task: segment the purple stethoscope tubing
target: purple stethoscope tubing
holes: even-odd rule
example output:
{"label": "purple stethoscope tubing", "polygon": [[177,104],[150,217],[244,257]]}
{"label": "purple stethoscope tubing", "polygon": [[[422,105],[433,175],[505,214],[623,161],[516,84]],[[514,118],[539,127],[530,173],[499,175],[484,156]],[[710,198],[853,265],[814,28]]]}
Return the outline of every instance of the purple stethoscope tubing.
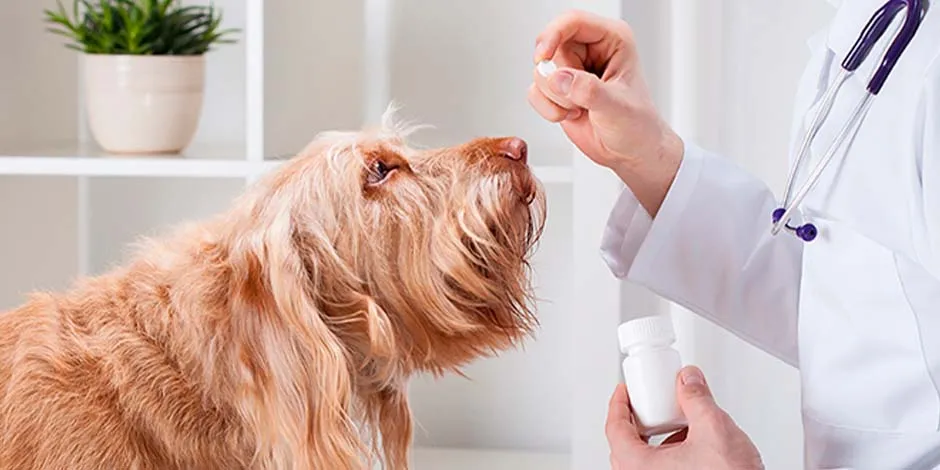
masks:
{"label": "purple stethoscope tubing", "polygon": [[[842,70],[822,98],[820,109],[802,140],[797,156],[790,170],[783,199],[783,206],[773,210],[773,224],[771,232],[774,236],[784,227],[806,243],[814,240],[819,232],[812,222],[793,227],[789,224],[790,216],[812,188],[847,137],[856,132],[869,109],[873,98],[881,91],[888,77],[914,36],[923,19],[923,0],[891,0],[886,3],[874,14],[841,64]],[[881,39],[901,10],[905,10],[905,20],[883,57],[867,86],[867,91],[854,109],[850,117],[811,174],[807,181],[791,200],[790,195],[794,178],[812,142],[831,110],[839,89],[867,58],[877,42]]]}

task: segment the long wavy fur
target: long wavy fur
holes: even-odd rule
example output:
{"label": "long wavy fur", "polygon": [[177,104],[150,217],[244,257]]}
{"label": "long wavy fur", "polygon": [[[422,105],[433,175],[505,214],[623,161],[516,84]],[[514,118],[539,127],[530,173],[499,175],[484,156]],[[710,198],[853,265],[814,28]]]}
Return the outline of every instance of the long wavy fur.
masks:
{"label": "long wavy fur", "polygon": [[[81,282],[66,292],[35,294],[21,307],[0,318],[0,469],[198,468],[203,469],[365,469],[379,462],[392,469],[407,469],[413,426],[405,386],[412,374],[457,371],[468,362],[518,344],[537,326],[532,303],[528,259],[541,233],[545,207],[543,192],[524,165],[499,156],[503,139],[487,138],[444,149],[416,150],[404,140],[417,127],[398,125],[390,114],[379,128],[355,132],[328,132],[316,138],[301,154],[256,184],[219,217],[181,228],[164,238],[144,241],[128,264]],[[384,181],[373,185],[367,176],[377,160],[395,169]]]}

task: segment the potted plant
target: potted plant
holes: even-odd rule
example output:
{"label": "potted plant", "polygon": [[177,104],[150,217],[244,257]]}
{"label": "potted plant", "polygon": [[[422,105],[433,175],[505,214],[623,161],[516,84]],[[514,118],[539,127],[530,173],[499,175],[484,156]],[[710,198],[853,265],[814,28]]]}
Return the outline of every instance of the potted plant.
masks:
{"label": "potted plant", "polygon": [[203,102],[205,68],[205,55],[212,45],[235,42],[227,37],[234,29],[220,30],[221,14],[212,6],[182,5],[176,0],[73,0],[71,14],[59,3],[57,11],[45,10],[45,20],[51,24],[50,31],[71,39],[67,47],[83,53],[86,107],[89,127],[96,142],[109,153],[154,153],[177,154],[189,144],[197,129]]}

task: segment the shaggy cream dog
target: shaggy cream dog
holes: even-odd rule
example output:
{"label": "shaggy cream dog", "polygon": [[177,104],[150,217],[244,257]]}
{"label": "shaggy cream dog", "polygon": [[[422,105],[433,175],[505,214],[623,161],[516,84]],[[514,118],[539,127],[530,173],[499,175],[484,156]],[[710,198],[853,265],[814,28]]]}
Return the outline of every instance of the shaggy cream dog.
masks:
{"label": "shaggy cream dog", "polygon": [[26,304],[0,316],[0,469],[32,470],[171,469],[364,469],[380,462],[387,468],[407,469],[413,429],[405,385],[411,374],[456,371],[470,361],[516,345],[535,328],[527,261],[543,227],[544,193],[527,166],[525,142],[516,138],[482,138],[451,148],[418,151],[405,144],[406,131],[387,124],[377,129],[320,135],[302,153],[259,182],[217,218],[176,230],[166,238],[146,241],[125,266],[80,282],[65,292],[34,294]]}

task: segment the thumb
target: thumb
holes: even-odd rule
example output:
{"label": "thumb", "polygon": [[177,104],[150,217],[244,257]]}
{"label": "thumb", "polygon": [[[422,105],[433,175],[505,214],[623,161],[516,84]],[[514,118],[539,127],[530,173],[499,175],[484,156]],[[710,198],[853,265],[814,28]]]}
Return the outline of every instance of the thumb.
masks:
{"label": "thumb", "polygon": [[614,96],[611,92],[610,86],[595,75],[582,70],[564,68],[557,71],[549,77],[549,84],[553,93],[575,106],[589,110],[600,110],[611,107],[614,103]]}
{"label": "thumb", "polygon": [[716,403],[712,393],[705,380],[704,375],[698,367],[689,366],[682,369],[678,375],[677,386],[677,400],[682,412],[689,422],[690,431],[697,427],[710,426],[723,417],[724,412]]}
{"label": "thumb", "polygon": [[605,432],[612,456],[616,456],[617,460],[623,463],[639,459],[643,456],[647,449],[645,443],[638,434],[630,409],[629,396],[625,385],[621,383],[616,388],[609,402],[609,408],[605,428]]}

